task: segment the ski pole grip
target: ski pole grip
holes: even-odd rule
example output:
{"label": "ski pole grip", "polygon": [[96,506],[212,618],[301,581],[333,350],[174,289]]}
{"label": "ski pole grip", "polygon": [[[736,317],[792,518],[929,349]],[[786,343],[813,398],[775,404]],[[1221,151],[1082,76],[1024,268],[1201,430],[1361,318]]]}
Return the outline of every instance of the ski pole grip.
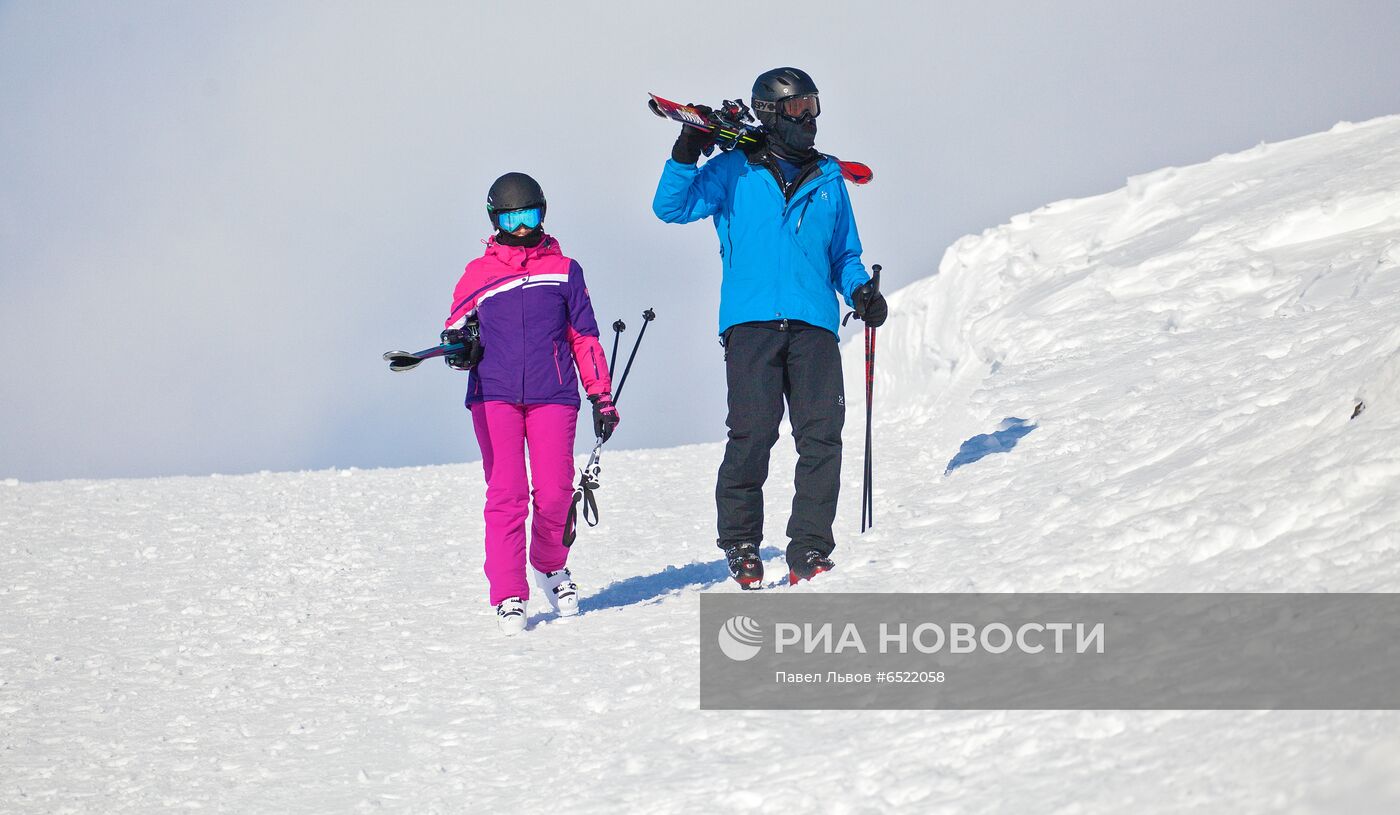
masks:
{"label": "ski pole grip", "polygon": [[880,275],[883,267],[879,264],[872,264],[872,283],[874,291],[878,293],[880,285]]}

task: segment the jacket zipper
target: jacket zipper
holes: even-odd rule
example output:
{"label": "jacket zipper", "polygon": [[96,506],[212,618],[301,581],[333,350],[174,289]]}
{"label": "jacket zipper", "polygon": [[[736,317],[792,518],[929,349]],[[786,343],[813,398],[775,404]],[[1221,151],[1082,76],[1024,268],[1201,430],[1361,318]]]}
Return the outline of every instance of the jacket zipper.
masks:
{"label": "jacket zipper", "polygon": [[[805,171],[795,180],[791,187],[792,192],[794,197],[801,189],[802,185],[815,176],[820,176],[820,161],[816,161],[809,165]],[[789,201],[792,200],[790,196]]]}
{"label": "jacket zipper", "polygon": [[560,385],[563,385],[562,372],[559,360],[559,344],[556,340],[553,344],[553,353],[554,363],[556,367],[556,373]]}
{"label": "jacket zipper", "polygon": [[[820,159],[809,164],[792,185],[788,185],[785,181],[775,159],[766,152],[761,154],[757,162],[753,162],[766,169],[774,179],[778,190],[784,199],[783,212],[786,217],[793,200],[789,193],[801,192],[801,186],[813,178],[822,176]],[[794,232],[794,236],[798,235],[805,216],[806,209],[810,204],[811,192],[815,191],[815,186],[804,198],[803,205]],[[781,331],[787,331],[788,320],[784,317],[779,327]]]}
{"label": "jacket zipper", "polygon": [[815,175],[820,175],[820,159],[807,165],[799,175],[791,184],[787,183],[775,159],[770,155],[764,155],[764,165],[774,177],[786,203],[791,203],[793,197],[809,179]]}
{"label": "jacket zipper", "polygon": [[[524,276],[520,289],[521,311],[521,332],[522,344],[528,335],[526,321],[526,307],[525,303],[527,290],[524,284],[528,282],[529,276],[528,271]],[[522,363],[521,372],[521,384],[519,404],[525,404],[526,376],[528,367],[526,358],[527,348],[522,347],[521,359]]]}

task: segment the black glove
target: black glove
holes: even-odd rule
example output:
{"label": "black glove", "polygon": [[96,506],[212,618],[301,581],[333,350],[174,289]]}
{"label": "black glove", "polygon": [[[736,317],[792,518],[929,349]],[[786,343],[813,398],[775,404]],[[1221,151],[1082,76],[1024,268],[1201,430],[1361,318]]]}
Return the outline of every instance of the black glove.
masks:
{"label": "black glove", "polygon": [[448,366],[460,371],[469,371],[475,368],[482,358],[483,348],[479,340],[479,332],[470,329],[447,329],[441,333],[440,337],[442,344],[463,344],[464,348],[450,355],[445,355],[445,361]]}
{"label": "black glove", "polygon": [[612,401],[610,393],[589,395],[589,400],[593,405],[593,417],[595,432],[595,436],[606,442],[620,422],[620,417]]}
{"label": "black glove", "polygon": [[[681,132],[672,149],[672,158],[679,163],[686,164],[696,164],[700,156],[715,144],[716,134],[714,130],[706,131],[687,125],[682,125]],[[709,119],[713,112],[712,108],[702,105],[691,105]]]}
{"label": "black glove", "polygon": [[873,283],[866,283],[856,289],[852,297],[853,304],[856,316],[864,321],[868,327],[876,328],[882,325],[886,320],[889,312],[887,303],[883,295],[874,287]]}
{"label": "black glove", "polygon": [[741,142],[738,147],[748,158],[752,159],[757,155],[767,149],[768,134],[765,129],[759,129],[750,133],[752,140],[748,142]]}

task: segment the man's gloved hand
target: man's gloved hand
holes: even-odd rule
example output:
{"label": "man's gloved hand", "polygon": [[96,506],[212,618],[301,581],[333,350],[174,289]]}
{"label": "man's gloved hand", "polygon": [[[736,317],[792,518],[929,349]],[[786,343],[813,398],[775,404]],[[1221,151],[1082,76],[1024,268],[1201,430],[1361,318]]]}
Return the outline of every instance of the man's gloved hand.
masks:
{"label": "man's gloved hand", "polygon": [[881,326],[886,320],[888,316],[888,306],[883,295],[876,289],[873,283],[866,283],[856,289],[852,297],[853,306],[857,317],[865,322],[867,326],[874,328]]}
{"label": "man's gloved hand", "polygon": [[[672,158],[679,163],[686,164],[696,164],[703,153],[715,143],[716,135],[713,130],[707,132],[687,125],[682,125],[681,132],[672,149]],[[704,105],[691,105],[708,118],[713,113],[713,109]]]}
{"label": "man's gloved hand", "polygon": [[612,401],[611,395],[607,393],[589,395],[589,400],[593,405],[593,417],[595,432],[595,436],[606,442],[620,422],[620,417]]}
{"label": "man's gloved hand", "polygon": [[756,155],[764,151],[767,147],[768,133],[763,129],[759,129],[751,133],[752,140],[748,142],[741,142],[738,147],[746,156],[751,159]]}
{"label": "man's gloved hand", "polygon": [[478,340],[474,342],[466,329],[446,329],[440,335],[441,342],[445,344],[463,344],[463,349],[453,354],[444,356],[446,364],[456,370],[469,371],[475,368],[482,358],[483,348]]}

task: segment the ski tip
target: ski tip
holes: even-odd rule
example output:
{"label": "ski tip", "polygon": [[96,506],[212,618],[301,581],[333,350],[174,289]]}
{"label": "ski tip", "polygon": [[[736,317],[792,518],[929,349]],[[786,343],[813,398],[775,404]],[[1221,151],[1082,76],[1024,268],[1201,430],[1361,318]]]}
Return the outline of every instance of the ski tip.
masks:
{"label": "ski tip", "polygon": [[664,108],[678,108],[678,104],[665,99],[653,93],[649,93],[648,106],[652,113],[660,117],[669,118]]}
{"label": "ski tip", "polygon": [[410,370],[418,366],[423,360],[413,355],[406,352],[385,352],[384,359],[389,362],[389,367],[392,372],[397,372]]}

